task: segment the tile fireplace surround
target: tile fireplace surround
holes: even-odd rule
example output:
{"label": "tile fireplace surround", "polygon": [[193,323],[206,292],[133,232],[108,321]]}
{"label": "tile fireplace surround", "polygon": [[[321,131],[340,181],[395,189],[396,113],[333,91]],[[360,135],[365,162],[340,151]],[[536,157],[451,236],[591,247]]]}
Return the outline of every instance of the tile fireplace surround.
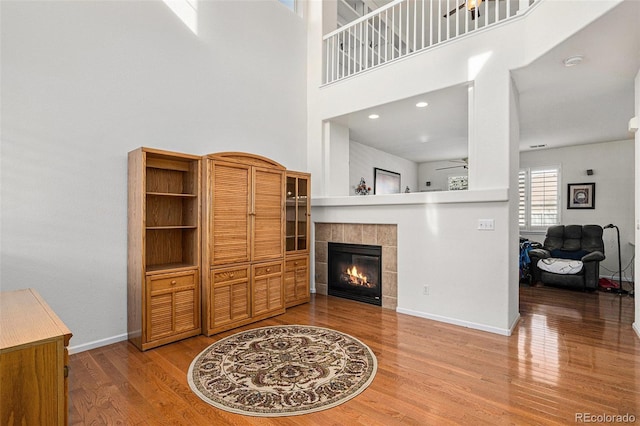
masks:
{"label": "tile fireplace surround", "polygon": [[336,223],[315,223],[315,289],[318,294],[328,295],[328,242],[356,244],[378,245],[382,247],[382,307],[395,310],[397,306],[397,224],[358,224]]}

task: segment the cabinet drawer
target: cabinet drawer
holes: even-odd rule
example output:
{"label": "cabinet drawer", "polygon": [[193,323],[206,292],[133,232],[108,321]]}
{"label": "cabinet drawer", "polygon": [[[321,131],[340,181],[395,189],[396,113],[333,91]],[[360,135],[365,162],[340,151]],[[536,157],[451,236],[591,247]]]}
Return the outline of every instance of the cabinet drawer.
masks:
{"label": "cabinet drawer", "polygon": [[154,292],[184,287],[190,287],[195,286],[196,281],[195,276],[195,272],[189,272],[188,274],[174,275],[158,277],[154,277],[150,278],[151,291]]}
{"label": "cabinet drawer", "polygon": [[308,263],[308,259],[309,258],[305,257],[303,258],[299,258],[288,260],[286,262],[286,270],[290,270],[296,268],[302,267],[306,267]]}
{"label": "cabinet drawer", "polygon": [[212,271],[212,280],[214,284],[224,283],[239,280],[246,280],[249,275],[249,267],[241,267],[243,268],[220,270],[216,270]]}
{"label": "cabinet drawer", "polygon": [[274,264],[269,264],[257,266],[254,267],[254,276],[257,277],[268,275],[277,274],[281,273],[282,269],[282,263],[272,263]]}

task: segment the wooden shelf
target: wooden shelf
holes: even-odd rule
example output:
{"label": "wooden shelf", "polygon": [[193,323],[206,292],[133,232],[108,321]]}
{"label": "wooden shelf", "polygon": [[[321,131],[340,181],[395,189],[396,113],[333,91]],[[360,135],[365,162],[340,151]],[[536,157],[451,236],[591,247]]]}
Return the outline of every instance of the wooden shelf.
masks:
{"label": "wooden shelf", "polygon": [[178,197],[188,197],[197,198],[198,196],[197,194],[185,193],[177,193],[157,192],[146,192],[146,195],[157,196]]}
{"label": "wooden shelf", "polygon": [[150,275],[158,273],[174,272],[196,268],[199,265],[188,263],[169,263],[171,264],[148,265],[146,269],[147,275]]}
{"label": "wooden shelf", "polygon": [[183,225],[185,226],[179,225],[172,225],[168,226],[149,226],[145,228],[148,230],[164,230],[183,229],[197,229],[198,227],[194,225]]}
{"label": "wooden shelf", "polygon": [[145,148],[140,148],[129,153],[128,305],[128,338],[142,351],[200,333],[200,254],[201,250],[200,221],[200,157],[191,155]]}

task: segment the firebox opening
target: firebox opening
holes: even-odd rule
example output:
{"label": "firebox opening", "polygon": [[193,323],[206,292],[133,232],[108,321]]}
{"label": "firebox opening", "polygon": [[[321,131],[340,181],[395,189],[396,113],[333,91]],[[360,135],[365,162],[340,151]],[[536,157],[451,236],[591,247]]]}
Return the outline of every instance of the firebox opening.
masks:
{"label": "firebox opening", "polygon": [[381,306],[381,283],[381,246],[336,243],[328,242],[328,294]]}

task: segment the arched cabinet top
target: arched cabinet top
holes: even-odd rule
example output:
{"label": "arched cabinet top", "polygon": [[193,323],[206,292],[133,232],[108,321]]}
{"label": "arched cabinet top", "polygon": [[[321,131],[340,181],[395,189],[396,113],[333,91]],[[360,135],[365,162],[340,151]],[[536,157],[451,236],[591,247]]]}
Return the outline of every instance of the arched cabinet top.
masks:
{"label": "arched cabinet top", "polygon": [[234,162],[255,166],[283,170],[287,170],[284,166],[268,158],[254,154],[239,152],[222,152],[220,153],[208,154],[206,158],[214,160],[218,160]]}

